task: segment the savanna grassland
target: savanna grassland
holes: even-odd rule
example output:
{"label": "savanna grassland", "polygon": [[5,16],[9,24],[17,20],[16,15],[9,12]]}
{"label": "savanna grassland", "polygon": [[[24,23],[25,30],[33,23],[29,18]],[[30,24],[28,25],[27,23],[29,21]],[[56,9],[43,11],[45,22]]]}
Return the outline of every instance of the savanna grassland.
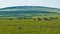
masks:
{"label": "savanna grassland", "polygon": [[[60,34],[60,9],[56,8],[47,7],[39,6],[13,6],[11,7],[1,8],[0,11],[0,34]],[[24,18],[24,19],[23,20],[23,18]],[[27,18],[29,19],[26,19]],[[31,18],[32,18],[32,19],[31,20]]]}
{"label": "savanna grassland", "polygon": [[40,21],[32,19],[20,20],[0,20],[0,34],[60,34],[60,19],[59,18],[55,20],[49,20],[51,21],[47,20],[38,20]]}

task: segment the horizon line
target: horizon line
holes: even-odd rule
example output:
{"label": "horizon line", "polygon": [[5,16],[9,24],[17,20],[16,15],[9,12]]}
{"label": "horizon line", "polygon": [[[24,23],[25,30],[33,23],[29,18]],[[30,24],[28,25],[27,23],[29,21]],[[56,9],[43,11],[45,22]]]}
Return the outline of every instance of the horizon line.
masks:
{"label": "horizon line", "polygon": [[[53,7],[43,6],[38,6],[41,7],[52,8],[56,9],[60,9],[60,8]],[[4,7],[0,8],[1,9],[6,8],[15,7],[19,7],[17,6],[8,6]],[[34,7],[33,5],[32,7]],[[38,7],[37,5],[36,7]]]}

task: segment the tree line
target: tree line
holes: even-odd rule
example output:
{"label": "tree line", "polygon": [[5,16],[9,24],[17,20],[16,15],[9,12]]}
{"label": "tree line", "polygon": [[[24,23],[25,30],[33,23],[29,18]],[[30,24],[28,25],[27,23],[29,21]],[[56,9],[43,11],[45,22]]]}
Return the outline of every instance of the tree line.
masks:
{"label": "tree line", "polygon": [[[19,20],[31,19],[35,20],[33,21],[39,20],[37,21],[44,20],[50,20],[48,21],[52,20],[55,20],[59,18],[57,17],[52,17],[48,18],[46,17],[42,18],[38,17],[39,18],[16,18]],[[13,20],[13,18],[8,18],[8,20]]]}

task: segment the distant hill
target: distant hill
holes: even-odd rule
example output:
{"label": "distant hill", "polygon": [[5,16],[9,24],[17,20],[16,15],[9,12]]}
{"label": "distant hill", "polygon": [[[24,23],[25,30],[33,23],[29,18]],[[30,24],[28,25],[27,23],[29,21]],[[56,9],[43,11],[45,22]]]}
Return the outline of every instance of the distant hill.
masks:
{"label": "distant hill", "polygon": [[49,16],[56,15],[54,16],[60,15],[60,9],[56,8],[45,7],[39,6],[13,6],[15,7],[11,7],[1,8],[0,11],[0,17],[22,17],[23,15],[23,17],[27,16],[31,17],[38,16]]}

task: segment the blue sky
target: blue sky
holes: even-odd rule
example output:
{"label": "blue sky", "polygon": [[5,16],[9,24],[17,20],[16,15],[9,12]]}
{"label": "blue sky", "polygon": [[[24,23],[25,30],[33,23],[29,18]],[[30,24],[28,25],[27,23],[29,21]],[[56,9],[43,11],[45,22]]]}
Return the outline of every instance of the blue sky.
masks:
{"label": "blue sky", "polygon": [[44,6],[49,7],[60,8],[60,0],[0,0],[0,8],[13,6]]}

